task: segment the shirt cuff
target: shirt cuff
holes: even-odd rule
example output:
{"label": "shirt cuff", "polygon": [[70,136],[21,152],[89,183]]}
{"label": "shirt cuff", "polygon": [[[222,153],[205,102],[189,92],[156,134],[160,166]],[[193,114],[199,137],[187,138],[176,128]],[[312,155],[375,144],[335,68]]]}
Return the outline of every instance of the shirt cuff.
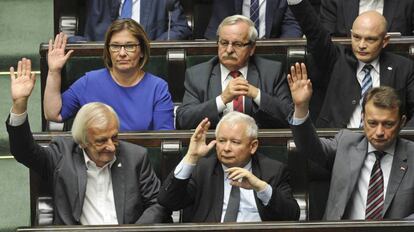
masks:
{"label": "shirt cuff", "polygon": [[258,106],[260,107],[261,97],[261,92],[259,88],[258,90],[258,94],[257,95],[253,100],[257,105]]}
{"label": "shirt cuff", "polygon": [[257,192],[257,197],[260,199],[264,206],[267,206],[270,200],[272,195],[272,191],[273,191],[270,185],[268,183],[266,187],[264,190]]}
{"label": "shirt cuff", "polygon": [[216,103],[217,109],[219,113],[222,113],[226,107],[226,106],[223,101],[220,95],[216,97]]}
{"label": "shirt cuff", "polygon": [[302,0],[287,0],[288,5],[296,5],[302,2]]}
{"label": "shirt cuff", "polygon": [[11,110],[10,109],[10,114],[9,125],[12,126],[19,126],[23,124],[26,120],[27,116],[27,111],[23,112],[25,113],[20,114],[16,114],[11,112]]}
{"label": "shirt cuff", "polygon": [[186,163],[182,160],[177,166],[174,171],[174,174],[175,178],[183,180],[190,178],[192,172],[195,166],[196,165]]}
{"label": "shirt cuff", "polygon": [[296,118],[294,114],[293,115],[293,116],[290,122],[291,125],[295,125],[295,126],[303,124],[307,119],[309,116],[309,110],[304,118]]}

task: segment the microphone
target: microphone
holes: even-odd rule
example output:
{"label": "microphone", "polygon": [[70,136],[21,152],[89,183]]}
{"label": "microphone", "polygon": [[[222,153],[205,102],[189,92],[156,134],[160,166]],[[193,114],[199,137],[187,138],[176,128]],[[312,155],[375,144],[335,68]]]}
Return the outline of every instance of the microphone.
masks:
{"label": "microphone", "polygon": [[170,34],[172,15],[172,11],[174,10],[174,6],[175,0],[166,0],[166,9],[168,12],[168,24],[167,37],[167,41],[171,40],[170,39]]}

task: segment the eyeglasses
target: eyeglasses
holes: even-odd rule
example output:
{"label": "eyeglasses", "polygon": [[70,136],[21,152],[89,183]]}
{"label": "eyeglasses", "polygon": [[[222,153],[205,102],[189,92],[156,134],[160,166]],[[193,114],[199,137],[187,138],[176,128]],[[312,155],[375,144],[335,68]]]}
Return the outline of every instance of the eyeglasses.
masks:
{"label": "eyeglasses", "polygon": [[109,49],[113,52],[118,52],[123,48],[126,50],[124,51],[130,52],[134,52],[138,49],[136,48],[141,44],[109,44]]}
{"label": "eyeglasses", "polygon": [[105,145],[110,141],[116,146],[119,144],[118,135],[114,135],[113,137],[109,138],[100,138],[92,142],[92,144],[98,147],[101,147]]}
{"label": "eyeglasses", "polygon": [[227,48],[230,44],[233,48],[237,49],[241,49],[247,46],[252,44],[252,42],[250,41],[246,43],[244,43],[240,41],[230,42],[226,40],[219,40],[218,42],[219,46],[221,46]]}

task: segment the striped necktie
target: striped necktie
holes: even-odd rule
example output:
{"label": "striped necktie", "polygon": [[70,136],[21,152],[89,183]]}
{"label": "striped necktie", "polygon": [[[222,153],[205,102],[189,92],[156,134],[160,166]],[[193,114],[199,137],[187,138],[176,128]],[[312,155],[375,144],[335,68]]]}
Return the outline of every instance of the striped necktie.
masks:
{"label": "striped necktie", "polygon": [[[360,105],[362,108],[362,105],[364,97],[369,90],[371,89],[373,84],[372,79],[370,72],[372,70],[373,66],[371,64],[367,64],[363,67],[362,71],[365,73],[361,86],[361,94]],[[360,128],[364,127],[363,126],[363,121],[361,116],[360,124]]]}
{"label": "striped necktie", "polygon": [[383,174],[381,168],[381,160],[385,153],[381,151],[375,151],[376,160],[373,166],[371,173],[370,180],[368,188],[367,201],[365,218],[369,220],[379,220],[383,219],[384,197],[384,185]]}
{"label": "striped necktie", "polygon": [[125,0],[123,3],[120,17],[119,18],[123,19],[127,18],[131,18],[132,16],[132,0]]}
{"label": "striped necktie", "polygon": [[254,23],[255,27],[258,31],[259,33],[259,22],[260,24],[259,17],[259,0],[251,0],[250,5],[250,18],[253,23]]}

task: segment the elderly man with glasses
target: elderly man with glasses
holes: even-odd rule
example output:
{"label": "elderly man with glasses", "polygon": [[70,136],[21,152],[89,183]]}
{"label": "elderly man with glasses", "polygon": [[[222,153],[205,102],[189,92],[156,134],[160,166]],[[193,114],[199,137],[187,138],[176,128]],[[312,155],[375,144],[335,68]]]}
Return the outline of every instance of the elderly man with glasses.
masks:
{"label": "elderly man with glasses", "polygon": [[202,119],[207,117],[211,123],[211,127],[215,128],[221,117],[231,111],[238,111],[252,116],[261,128],[282,128],[288,126],[286,118],[291,111],[291,99],[288,87],[281,63],[264,59],[254,55],[256,45],[257,31],[252,21],[247,17],[240,15],[226,17],[219,26],[217,31],[218,43],[218,55],[207,62],[191,67],[186,71],[185,92],[182,105],[177,110],[177,128],[186,129],[194,129]]}

